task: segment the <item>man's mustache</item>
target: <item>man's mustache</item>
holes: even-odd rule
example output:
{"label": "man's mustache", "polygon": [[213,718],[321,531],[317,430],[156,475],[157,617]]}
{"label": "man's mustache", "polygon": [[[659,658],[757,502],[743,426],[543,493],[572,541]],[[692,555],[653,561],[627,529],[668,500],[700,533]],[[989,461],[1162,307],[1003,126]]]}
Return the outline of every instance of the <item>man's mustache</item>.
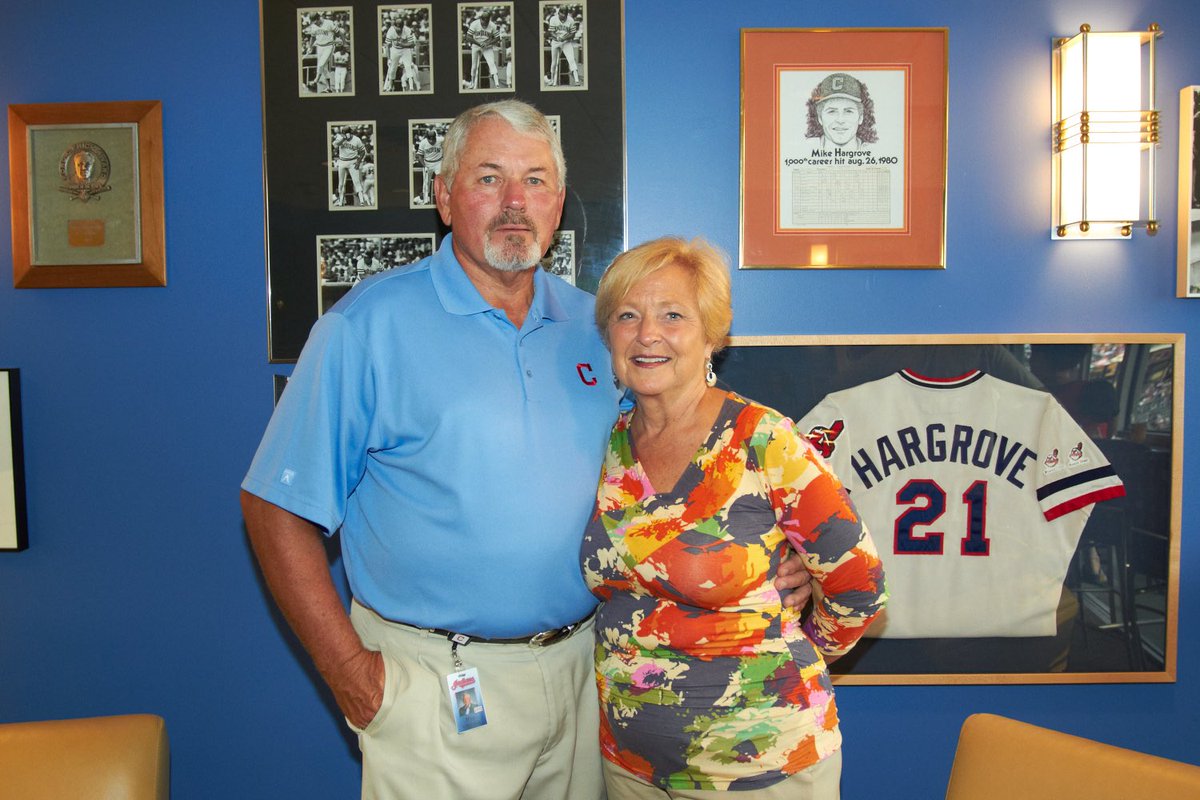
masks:
{"label": "man's mustache", "polygon": [[489,232],[493,232],[502,226],[515,225],[527,227],[532,231],[536,232],[536,226],[533,221],[526,213],[519,211],[506,211],[501,213],[490,225]]}

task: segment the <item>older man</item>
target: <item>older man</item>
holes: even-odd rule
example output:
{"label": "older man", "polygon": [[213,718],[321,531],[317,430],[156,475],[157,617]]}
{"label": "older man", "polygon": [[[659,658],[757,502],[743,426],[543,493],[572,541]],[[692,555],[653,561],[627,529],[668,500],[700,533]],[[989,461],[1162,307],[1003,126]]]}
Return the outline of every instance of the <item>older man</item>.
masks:
{"label": "older man", "polygon": [[[269,587],[361,741],[364,798],[596,798],[602,796],[592,655],[592,599],[580,577],[577,552],[594,497],[600,456],[618,406],[607,353],[592,323],[592,297],[537,269],[564,208],[566,168],[558,138],[544,116],[526,104],[511,100],[472,108],[455,119],[445,138],[444,165],[435,182],[437,209],[452,232],[433,256],[361,282],[318,320],[243,485],[243,506],[250,538]],[[338,530],[354,601],[348,616],[333,586],[320,537]],[[486,713],[486,723],[458,732],[455,697],[469,687]]]}

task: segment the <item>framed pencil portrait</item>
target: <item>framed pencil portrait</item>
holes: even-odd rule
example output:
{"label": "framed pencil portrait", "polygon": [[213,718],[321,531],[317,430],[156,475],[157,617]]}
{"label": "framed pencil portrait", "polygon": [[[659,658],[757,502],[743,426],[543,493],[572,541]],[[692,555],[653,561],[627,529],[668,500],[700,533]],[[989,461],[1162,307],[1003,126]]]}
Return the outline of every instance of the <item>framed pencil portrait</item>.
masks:
{"label": "framed pencil portrait", "polygon": [[743,29],[741,43],[742,58],[740,268],[945,268],[948,29],[919,29]]}
{"label": "framed pencil portrait", "polygon": [[18,551],[27,548],[27,525],[20,396],[19,371],[14,369],[0,369],[0,551]]}
{"label": "framed pencil portrait", "polygon": [[886,609],[849,653],[830,665],[835,684],[1159,683],[1176,679],[1183,459],[1184,334],[1099,332],[944,335],[735,337],[714,361],[719,384],[777,409],[790,418],[837,475],[873,538],[890,595]]}
{"label": "framed pencil portrait", "polygon": [[296,361],[313,324],[342,295],[368,276],[421,259],[439,245],[447,232],[436,210],[434,183],[442,167],[444,138],[452,120],[469,106],[516,98],[533,104],[549,118],[562,143],[568,169],[564,216],[543,268],[592,292],[607,265],[626,245],[623,39],[623,1],[469,0],[437,2],[339,2],[323,5],[313,0],[261,0],[269,360],[276,364]]}
{"label": "framed pencil portrait", "polygon": [[18,288],[51,288],[164,286],[166,282],[162,160],[162,110],[160,101],[38,104],[9,105],[8,112],[14,286]]}

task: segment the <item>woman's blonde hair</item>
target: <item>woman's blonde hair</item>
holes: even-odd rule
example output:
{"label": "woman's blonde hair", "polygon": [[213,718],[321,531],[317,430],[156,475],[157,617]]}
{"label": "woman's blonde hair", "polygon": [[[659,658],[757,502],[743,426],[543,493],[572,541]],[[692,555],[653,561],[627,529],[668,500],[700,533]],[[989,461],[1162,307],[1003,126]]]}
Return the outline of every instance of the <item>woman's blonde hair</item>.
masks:
{"label": "woman's blonde hair", "polygon": [[677,264],[685,268],[691,275],[695,283],[702,326],[706,342],[717,352],[724,347],[732,322],[731,294],[728,259],[720,250],[702,238],[686,241],[679,237],[667,236],[645,242],[618,255],[607,269],[600,282],[596,297],[595,314],[596,324],[607,345],[610,317],[628,292],[641,281],[662,268]]}

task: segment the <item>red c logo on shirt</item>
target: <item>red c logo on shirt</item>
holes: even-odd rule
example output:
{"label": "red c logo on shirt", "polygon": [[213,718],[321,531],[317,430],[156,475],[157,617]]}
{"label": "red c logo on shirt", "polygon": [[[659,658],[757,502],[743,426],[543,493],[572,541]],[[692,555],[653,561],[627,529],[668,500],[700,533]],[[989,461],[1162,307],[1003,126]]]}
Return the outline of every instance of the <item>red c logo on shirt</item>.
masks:
{"label": "red c logo on shirt", "polygon": [[592,368],[589,363],[577,363],[576,368],[578,374],[581,380],[585,385],[592,386],[597,385],[597,379],[594,377]]}

